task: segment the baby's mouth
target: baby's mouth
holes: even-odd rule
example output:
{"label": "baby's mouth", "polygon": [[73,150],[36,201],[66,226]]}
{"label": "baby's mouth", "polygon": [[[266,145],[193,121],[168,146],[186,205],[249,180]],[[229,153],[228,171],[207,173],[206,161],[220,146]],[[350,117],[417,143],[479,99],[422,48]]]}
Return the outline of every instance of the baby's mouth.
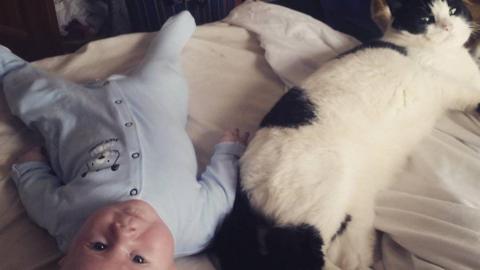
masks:
{"label": "baby's mouth", "polygon": [[125,216],[130,216],[143,221],[149,223],[153,222],[154,218],[154,213],[153,208],[147,206],[149,206],[149,205],[145,203],[137,201],[128,201],[128,202],[124,204],[119,208],[117,213],[120,215]]}
{"label": "baby's mouth", "polygon": [[128,208],[122,209],[121,213],[135,218],[143,219],[142,211],[140,209],[129,206]]}

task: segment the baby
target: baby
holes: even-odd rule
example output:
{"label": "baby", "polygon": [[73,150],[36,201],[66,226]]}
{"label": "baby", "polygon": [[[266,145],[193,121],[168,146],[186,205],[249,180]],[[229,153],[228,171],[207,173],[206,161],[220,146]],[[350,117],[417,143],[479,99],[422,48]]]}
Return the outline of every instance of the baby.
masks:
{"label": "baby", "polygon": [[238,159],[243,152],[249,135],[238,130],[225,132],[205,172],[197,179],[197,163],[193,146],[186,132],[188,91],[187,84],[181,72],[181,51],[195,29],[195,22],[187,11],[168,20],[152,41],[142,64],[127,75],[115,75],[104,81],[91,83],[84,86],[55,77],[35,68],[0,46],[0,84],[12,113],[20,118],[25,124],[39,132],[44,139],[47,159],[37,147],[22,155],[12,167],[12,176],[24,205],[30,217],[55,237],[61,250],[66,253],[60,262],[62,269],[138,269],[175,269],[174,258],[199,252],[209,243],[218,224],[233,206],[237,181]]}

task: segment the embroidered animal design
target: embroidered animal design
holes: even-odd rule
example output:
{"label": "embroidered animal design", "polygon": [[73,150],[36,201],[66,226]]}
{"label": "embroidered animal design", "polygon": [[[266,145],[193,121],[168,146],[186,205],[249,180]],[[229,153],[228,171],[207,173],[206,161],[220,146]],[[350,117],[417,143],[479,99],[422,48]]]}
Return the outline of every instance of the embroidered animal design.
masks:
{"label": "embroidered animal design", "polygon": [[120,151],[115,149],[118,142],[118,138],[113,138],[105,141],[99,144],[92,148],[89,152],[91,159],[86,163],[87,170],[82,175],[83,178],[90,172],[97,172],[106,169],[110,169],[115,172],[121,166],[117,163],[120,156]]}

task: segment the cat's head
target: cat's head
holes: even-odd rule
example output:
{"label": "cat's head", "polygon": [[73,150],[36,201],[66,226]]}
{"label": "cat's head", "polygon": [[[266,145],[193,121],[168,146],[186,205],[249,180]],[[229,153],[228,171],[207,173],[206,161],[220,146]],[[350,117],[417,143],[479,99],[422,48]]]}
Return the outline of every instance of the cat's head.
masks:
{"label": "cat's head", "polygon": [[471,16],[469,11],[461,0],[387,0],[393,17],[392,28],[410,33],[426,40],[430,42],[441,43],[464,44],[468,39],[472,32],[471,27]]}

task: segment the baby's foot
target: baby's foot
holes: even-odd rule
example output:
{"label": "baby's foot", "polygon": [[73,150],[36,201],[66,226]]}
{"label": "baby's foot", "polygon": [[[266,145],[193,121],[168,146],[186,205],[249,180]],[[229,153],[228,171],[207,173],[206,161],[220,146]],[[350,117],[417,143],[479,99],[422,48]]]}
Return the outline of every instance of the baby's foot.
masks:
{"label": "baby's foot", "polygon": [[[158,54],[166,56],[179,55],[187,42],[195,30],[196,26],[195,21],[191,14],[187,11],[184,11],[168,19],[164,24],[157,35],[154,38],[150,46],[150,54]],[[151,56],[155,57],[154,55]]]}

